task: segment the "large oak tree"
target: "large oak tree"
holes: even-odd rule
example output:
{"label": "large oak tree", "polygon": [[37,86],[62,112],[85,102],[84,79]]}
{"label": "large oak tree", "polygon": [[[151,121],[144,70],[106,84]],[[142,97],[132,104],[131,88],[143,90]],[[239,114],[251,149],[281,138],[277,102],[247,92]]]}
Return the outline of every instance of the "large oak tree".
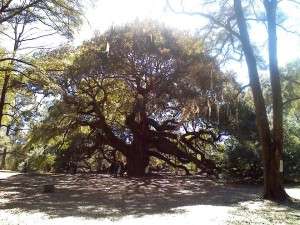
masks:
{"label": "large oak tree", "polygon": [[[210,152],[216,151],[216,144],[220,140],[222,133],[219,128],[228,124],[228,112],[233,109],[228,108],[236,94],[232,94],[232,87],[240,87],[231,76],[221,73],[213,58],[206,54],[199,38],[147,23],[138,23],[134,26],[116,27],[105,33],[85,43],[74,52],[72,65],[66,67],[63,72],[54,70],[48,74],[49,84],[53,92],[60,100],[56,103],[50,116],[40,128],[47,126],[47,121],[63,121],[62,130],[57,126],[53,127],[54,135],[61,136],[61,131],[66,136],[72,136],[72,132],[80,126],[87,127],[87,134],[83,145],[78,150],[84,156],[96,151],[105,151],[105,149],[113,149],[123,154],[126,158],[129,176],[143,176],[151,156],[189,173],[187,165],[191,163],[204,172],[216,173],[217,168],[211,157]],[[60,139],[59,146],[67,146],[62,143],[69,138]],[[36,134],[41,133],[37,125]]]}

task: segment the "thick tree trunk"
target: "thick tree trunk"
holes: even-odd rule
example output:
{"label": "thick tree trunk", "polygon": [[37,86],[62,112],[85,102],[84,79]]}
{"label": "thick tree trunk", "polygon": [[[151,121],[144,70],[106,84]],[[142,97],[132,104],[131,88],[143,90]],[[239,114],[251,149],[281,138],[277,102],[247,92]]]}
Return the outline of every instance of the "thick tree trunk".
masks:
{"label": "thick tree trunk", "polygon": [[128,176],[140,177],[145,175],[145,169],[149,163],[149,154],[148,152],[149,148],[148,121],[145,108],[146,102],[144,97],[140,94],[138,94],[137,97],[133,112],[128,118],[128,123],[133,133],[133,141],[132,145],[133,149],[128,155],[127,160],[127,172]]}
{"label": "thick tree trunk", "polygon": [[[240,33],[240,39],[245,57],[248,69],[249,78],[253,96],[255,108],[256,116],[256,121],[261,143],[263,155],[264,175],[264,197],[272,200],[279,201],[284,200],[287,196],[282,185],[280,177],[278,173],[278,155],[276,155],[275,149],[278,148],[276,140],[273,141],[267,116],[265,104],[261,88],[260,80],[258,75],[256,59],[250,41],[247,26],[244,15],[241,3],[241,0],[234,0],[234,8],[236,15],[239,29]],[[279,136],[277,138],[281,138]]]}
{"label": "thick tree trunk", "polygon": [[140,129],[133,131],[133,139],[132,147],[133,147],[127,157],[127,172],[128,176],[139,177],[141,177],[145,175],[145,168],[148,166],[149,162],[148,144],[147,135],[146,124],[144,124],[145,121],[143,122],[140,123]]}
{"label": "thick tree trunk", "polygon": [[139,149],[134,149],[134,151],[126,158],[127,162],[127,175],[131,177],[141,177],[145,176],[145,170],[149,163],[149,156],[145,154],[144,153],[144,152],[137,150]]}

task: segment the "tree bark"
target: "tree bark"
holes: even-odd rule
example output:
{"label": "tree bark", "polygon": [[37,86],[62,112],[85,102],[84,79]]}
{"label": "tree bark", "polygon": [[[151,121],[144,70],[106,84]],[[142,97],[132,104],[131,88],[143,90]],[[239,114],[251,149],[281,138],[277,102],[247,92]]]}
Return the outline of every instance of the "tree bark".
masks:
{"label": "tree bark", "polygon": [[266,169],[268,169],[271,176],[268,177],[267,186],[264,195],[265,198],[269,199],[284,200],[288,197],[284,189],[283,182],[283,168],[280,168],[280,161],[283,165],[282,157],[283,153],[283,105],[281,89],[280,78],[280,74],[278,66],[277,47],[276,17],[277,13],[277,0],[264,0],[264,4],[267,17],[268,33],[268,42],[269,64],[270,79],[271,83],[272,94],[273,116],[273,148],[270,154],[270,167]]}
{"label": "tree bark", "polygon": [[[271,200],[280,201],[284,200],[287,196],[282,185],[278,172],[278,157],[275,150],[282,141],[282,135],[280,138],[280,131],[276,131],[278,142],[274,139],[274,142],[270,129],[266,109],[258,73],[256,59],[251,45],[248,31],[241,3],[241,0],[234,0],[234,8],[238,24],[240,35],[239,37],[241,42],[248,69],[248,73],[254,101],[256,116],[256,120],[260,141],[262,147],[264,171],[264,191],[263,196]],[[282,113],[276,108],[276,115],[280,117],[276,118],[276,124],[280,130],[280,118],[282,118]],[[274,57],[274,50],[276,54],[276,49],[271,49],[274,45],[269,45],[269,51],[270,57]],[[278,86],[278,82],[276,82],[275,89],[280,89],[280,81]],[[268,32],[274,32],[274,27]],[[268,41],[274,42],[273,37]],[[276,103],[281,100],[275,98]],[[281,133],[282,131],[282,119],[281,121]],[[275,106],[280,108],[280,104],[276,105]],[[272,61],[273,64],[278,62]],[[275,34],[275,41],[276,39],[276,32]],[[272,63],[272,69],[274,69],[273,65]],[[272,92],[274,91],[272,87]],[[273,97],[274,99],[274,92]]]}
{"label": "tree bark", "polygon": [[[0,128],[2,128],[2,121],[4,113],[4,109],[6,97],[6,95],[9,89],[9,85],[11,72],[13,70],[9,70],[5,72],[5,75],[3,84],[1,92],[0,103]],[[14,60],[16,56],[17,52],[18,49],[20,45],[20,41],[21,35],[17,35],[17,29],[16,27],[14,28],[15,36],[13,51],[11,60],[10,60],[8,68],[13,68],[15,63]],[[9,131],[8,129],[7,131]]]}
{"label": "tree bark", "polygon": [[133,134],[133,142],[132,144],[133,148],[130,152],[127,158],[127,172],[128,176],[139,177],[145,176],[145,169],[149,163],[149,156],[148,152],[149,148],[149,141],[148,128],[149,126],[145,106],[146,105],[145,98],[140,94],[138,94],[135,105],[133,109],[133,113],[128,118],[128,126],[129,124]]}
{"label": "tree bark", "polygon": [[141,177],[145,176],[145,170],[149,163],[149,157],[144,151],[140,151],[139,147],[137,145],[137,147],[132,149],[133,151],[126,157],[127,167],[127,175],[131,177]]}
{"label": "tree bark", "polygon": [[94,108],[97,113],[99,120],[91,125],[101,130],[105,133],[104,138],[108,145],[119,151],[126,157],[127,167],[127,175],[134,177],[141,177],[145,175],[145,168],[149,165],[148,143],[147,145],[148,123],[146,117],[145,110],[143,105],[137,104],[134,108],[132,113],[126,118],[126,122],[128,126],[131,130],[133,134],[133,142],[130,144],[125,143],[125,141],[116,136],[110,126],[106,123],[105,118],[95,101]]}
{"label": "tree bark", "polygon": [[0,103],[0,127],[2,127],[2,120],[4,112],[4,108],[5,104],[6,94],[8,90],[9,83],[10,77],[9,72],[6,72],[5,75],[3,84],[1,92]]}
{"label": "tree bark", "polygon": [[5,169],[6,165],[6,161],[7,149],[8,148],[4,147],[3,150],[1,164],[0,168],[1,170]]}

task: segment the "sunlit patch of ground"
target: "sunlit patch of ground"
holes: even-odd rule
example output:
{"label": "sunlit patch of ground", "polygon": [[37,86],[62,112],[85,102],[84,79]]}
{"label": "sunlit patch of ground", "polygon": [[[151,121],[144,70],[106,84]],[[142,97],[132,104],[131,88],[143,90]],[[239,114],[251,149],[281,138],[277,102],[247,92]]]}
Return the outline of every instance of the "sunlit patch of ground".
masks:
{"label": "sunlit patch of ground", "polygon": [[[139,179],[116,178],[106,175],[91,174],[87,175],[42,175],[16,174],[0,171],[0,225],[36,225],[41,224],[52,225],[85,224],[83,225],[106,224],[128,225],[133,224],[170,224],[174,225],[193,224],[281,224],[299,224],[300,218],[299,204],[280,206],[268,201],[263,201],[258,197],[261,190],[259,186],[226,184],[199,177],[163,177]],[[43,184],[55,182],[56,190],[54,194],[43,194],[42,189]],[[300,194],[300,187],[292,187],[286,190],[296,199]]]}
{"label": "sunlit patch of ground", "polygon": [[5,170],[0,170],[0,180],[3,179],[5,179],[15,175],[19,174],[21,173]]}
{"label": "sunlit patch of ground", "polygon": [[300,187],[298,188],[286,188],[286,192],[291,196],[296,199],[299,199],[300,201]]}
{"label": "sunlit patch of ground", "polygon": [[147,215],[139,217],[132,215],[125,216],[119,219],[109,218],[89,218],[69,216],[68,217],[56,218],[49,217],[47,214],[38,212],[34,213],[22,212],[15,210],[7,211],[0,211],[0,225],[14,225],[18,224],[27,225],[31,224],[56,225],[73,225],[77,224],[92,225],[97,225],[101,224],[106,225],[136,225],[165,224],[180,225],[187,224],[196,225],[203,224],[207,225],[218,224],[226,224],[226,221],[229,215],[229,211],[232,207],[212,206],[206,206],[201,205],[197,206],[187,206],[182,208],[183,212],[178,211],[178,213],[174,214],[163,214]]}
{"label": "sunlit patch of ground", "polygon": [[[259,225],[263,224],[266,225],[286,225],[284,224],[296,225],[300,224],[300,209],[299,205],[279,205],[273,202],[269,201],[248,201],[242,203],[232,212],[228,223],[233,224],[252,224]],[[300,191],[300,189],[297,190]]]}

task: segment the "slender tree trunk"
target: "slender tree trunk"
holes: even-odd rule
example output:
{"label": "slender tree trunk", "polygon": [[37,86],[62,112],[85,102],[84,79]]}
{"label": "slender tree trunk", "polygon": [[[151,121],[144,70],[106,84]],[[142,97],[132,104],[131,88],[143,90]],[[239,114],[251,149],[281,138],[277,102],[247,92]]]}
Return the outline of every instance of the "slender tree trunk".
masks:
{"label": "slender tree trunk", "polygon": [[0,127],[2,127],[2,120],[4,112],[4,108],[5,104],[6,94],[8,90],[9,85],[9,81],[10,77],[9,72],[6,72],[5,75],[3,84],[1,92],[0,103]]}
{"label": "slender tree trunk", "polygon": [[[6,95],[9,89],[9,84],[11,72],[10,70],[9,70],[5,72],[5,75],[3,84],[1,92],[0,101],[0,129],[3,126],[2,121],[4,113],[4,109],[6,97]],[[17,51],[19,46],[19,38],[16,38],[15,41],[12,55],[12,59],[14,59],[16,56]],[[14,61],[12,60],[9,63],[9,64],[8,68],[12,68],[14,65]]]}
{"label": "slender tree trunk", "polygon": [[4,147],[2,157],[0,168],[0,169],[4,170],[2,169],[5,169],[6,165],[6,161],[7,149],[8,148]]}
{"label": "slender tree trunk", "polygon": [[267,183],[269,184],[265,193],[265,198],[270,199],[284,200],[288,197],[284,189],[283,182],[283,163],[282,159],[283,151],[283,106],[281,89],[280,78],[280,74],[278,66],[277,51],[277,37],[276,26],[277,4],[277,0],[264,0],[265,11],[267,15],[268,33],[268,42],[269,64],[270,79],[271,83],[272,93],[273,115],[273,147],[270,158],[270,163],[269,172],[271,176],[268,177],[269,179]]}
{"label": "slender tree trunk", "polygon": [[[260,138],[260,142],[262,147],[264,171],[264,197],[272,200],[279,201],[284,200],[287,195],[286,195],[280,180],[281,180],[278,176],[278,165],[277,161],[278,157],[275,153],[274,148],[278,143],[274,142],[272,136],[267,116],[266,108],[263,96],[260,82],[257,67],[256,59],[250,42],[249,35],[241,3],[241,0],[234,0],[234,8],[236,15],[239,29],[240,33],[240,39],[245,57],[248,69],[249,78],[253,96],[255,108],[256,116],[256,121],[259,134]],[[280,88],[280,82],[279,84],[279,90]],[[282,131],[282,125],[281,127],[281,133]],[[276,137],[280,139],[280,136]],[[276,32],[275,37],[276,39]]]}

